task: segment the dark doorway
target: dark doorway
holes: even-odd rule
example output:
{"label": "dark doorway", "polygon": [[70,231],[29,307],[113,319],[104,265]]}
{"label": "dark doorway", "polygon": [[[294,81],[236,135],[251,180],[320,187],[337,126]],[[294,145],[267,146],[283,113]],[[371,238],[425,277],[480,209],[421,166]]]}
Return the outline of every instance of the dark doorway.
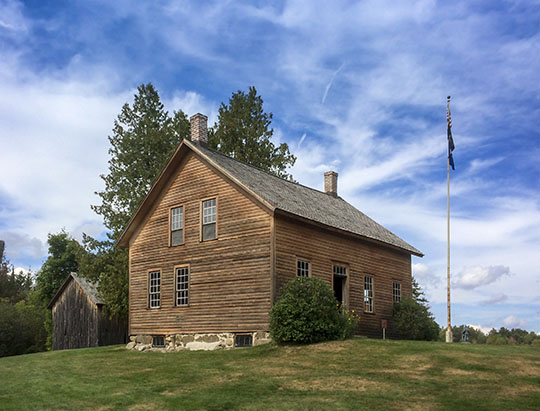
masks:
{"label": "dark doorway", "polygon": [[349,304],[348,303],[347,280],[347,268],[344,266],[334,265],[333,270],[333,284],[334,294],[338,303],[345,305]]}
{"label": "dark doorway", "polygon": [[343,302],[343,293],[344,285],[346,278],[337,276],[335,274],[334,279],[334,283],[333,285],[335,297],[340,304]]}

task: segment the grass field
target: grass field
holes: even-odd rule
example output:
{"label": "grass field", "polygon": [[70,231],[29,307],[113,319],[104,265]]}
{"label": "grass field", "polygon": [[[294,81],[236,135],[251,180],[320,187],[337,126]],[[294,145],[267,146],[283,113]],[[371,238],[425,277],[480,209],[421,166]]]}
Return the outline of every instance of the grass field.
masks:
{"label": "grass field", "polygon": [[119,409],[206,409],[210,410],[253,409],[473,409],[540,409],[540,349],[527,346],[495,346],[357,339],[340,342],[323,343],[307,346],[280,346],[270,345],[226,351],[161,353],[128,351],[119,346],[43,353],[0,359],[0,409],[94,409],[98,410]]}

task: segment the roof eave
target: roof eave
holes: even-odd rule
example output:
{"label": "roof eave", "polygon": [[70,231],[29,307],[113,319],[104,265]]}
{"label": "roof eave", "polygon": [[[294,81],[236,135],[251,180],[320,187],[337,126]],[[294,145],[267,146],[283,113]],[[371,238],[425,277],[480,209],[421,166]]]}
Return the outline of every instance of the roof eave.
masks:
{"label": "roof eave", "polygon": [[173,172],[173,166],[176,162],[186,144],[185,143],[187,140],[183,139],[154,183],[147,194],[139,205],[114,245],[125,248],[129,246],[129,242],[131,237],[136,230],[139,222],[145,218],[145,208],[150,207],[149,202],[153,197],[159,196],[161,186],[166,183],[165,178],[167,176]]}
{"label": "roof eave", "polygon": [[72,273],[70,273],[66,278],[60,287],[51,300],[47,306],[47,309],[52,309],[53,306],[56,301],[66,287],[70,280],[71,279],[73,279]]}
{"label": "roof eave", "polygon": [[345,230],[303,217],[293,213],[291,213],[281,209],[276,209],[274,213],[284,216],[300,221],[312,224],[312,225],[326,229],[333,232],[337,232],[346,235],[381,245],[403,252],[420,257],[425,256],[422,252],[411,246],[411,249],[404,248],[399,246],[376,239],[358,234],[350,231]]}
{"label": "roof eave", "polygon": [[171,157],[161,173],[152,186],[148,193],[140,204],[115,244],[115,246],[128,247],[132,235],[136,232],[139,225],[144,219],[148,211],[150,211],[153,201],[158,198],[161,191],[166,186],[168,179],[175,172],[175,167],[184,154],[182,151],[186,152],[186,148],[195,153],[212,167],[244,191],[248,192],[254,198],[271,212],[274,210],[274,206],[256,193],[218,164],[202,152],[197,145],[184,138],[175,152]]}

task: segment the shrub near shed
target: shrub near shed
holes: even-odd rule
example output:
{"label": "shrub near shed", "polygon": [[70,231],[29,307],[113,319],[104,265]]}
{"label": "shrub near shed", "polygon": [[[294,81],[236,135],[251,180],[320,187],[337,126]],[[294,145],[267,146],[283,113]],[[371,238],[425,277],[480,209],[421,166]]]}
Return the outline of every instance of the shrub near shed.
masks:
{"label": "shrub near shed", "polygon": [[274,340],[278,342],[312,343],[330,340],[342,339],[352,336],[356,328],[357,322],[356,317],[347,311],[341,309],[331,288],[322,280],[311,277],[297,277],[286,284],[280,297],[270,312],[270,331]]}

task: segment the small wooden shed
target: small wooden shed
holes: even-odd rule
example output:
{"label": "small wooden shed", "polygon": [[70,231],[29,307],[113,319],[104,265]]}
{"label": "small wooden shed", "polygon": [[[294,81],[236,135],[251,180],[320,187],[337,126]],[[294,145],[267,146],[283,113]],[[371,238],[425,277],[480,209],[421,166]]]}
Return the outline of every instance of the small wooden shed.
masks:
{"label": "small wooden shed", "polygon": [[96,284],[81,277],[72,272],[59,289],[47,307],[52,310],[52,349],[57,350],[101,346],[127,343],[127,321],[117,318],[110,318],[104,312],[104,302],[99,296]]}

